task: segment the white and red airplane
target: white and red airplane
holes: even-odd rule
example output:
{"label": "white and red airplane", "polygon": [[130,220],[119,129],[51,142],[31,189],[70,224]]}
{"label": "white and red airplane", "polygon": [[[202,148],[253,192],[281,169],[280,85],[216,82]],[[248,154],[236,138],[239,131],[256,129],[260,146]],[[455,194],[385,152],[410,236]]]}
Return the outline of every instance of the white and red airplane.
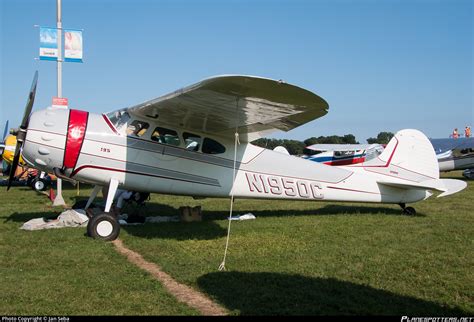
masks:
{"label": "white and red airplane", "polygon": [[94,114],[86,111],[48,108],[31,113],[36,87],[36,74],[21,126],[18,132],[18,142],[13,165],[18,163],[21,146],[24,160],[33,166],[47,172],[53,172],[64,180],[85,182],[95,185],[88,206],[103,186],[108,186],[105,212],[95,216],[89,220],[87,231],[89,236],[111,241],[119,235],[120,226],[116,218],[109,213],[117,187],[130,190],[200,197],[223,197],[366,202],[399,204],[407,214],[415,214],[415,209],[404,205],[429,198],[434,190],[441,192],[438,197],[450,195],[466,188],[466,183],[460,180],[440,179],[438,165],[434,151],[427,137],[417,130],[403,130],[397,133],[380,156],[356,167],[346,168],[328,166],[252,145],[251,141],[277,130],[287,131],[324,115],[329,111],[326,101],[312,92],[284,82],[258,77],[234,75],[212,77],[164,96],[127,108],[104,114]]}
{"label": "white and red airplane", "polygon": [[[324,151],[314,155],[308,155],[303,157],[309,160],[335,166],[357,164],[374,158],[381,154],[384,149],[384,145],[380,144],[316,144],[306,147],[306,149],[316,151]],[[474,138],[470,137],[466,138],[461,138],[429,139],[435,151],[441,173],[457,170],[467,170],[462,174],[468,178],[472,178],[470,174],[474,171]]]}
{"label": "white and red airplane", "polygon": [[316,144],[306,147],[306,149],[314,151],[321,151],[321,153],[304,156],[304,158],[315,162],[325,163],[324,164],[335,166],[347,165],[360,163],[375,158],[383,152],[384,146],[377,144]]}

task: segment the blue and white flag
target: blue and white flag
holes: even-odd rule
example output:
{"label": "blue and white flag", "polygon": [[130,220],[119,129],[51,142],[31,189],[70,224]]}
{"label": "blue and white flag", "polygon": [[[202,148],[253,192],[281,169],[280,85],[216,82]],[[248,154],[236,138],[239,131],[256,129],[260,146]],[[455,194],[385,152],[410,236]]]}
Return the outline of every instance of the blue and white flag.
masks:
{"label": "blue and white flag", "polygon": [[82,30],[64,30],[65,44],[65,53],[64,57],[66,62],[82,62],[83,55]]}
{"label": "blue and white flag", "polygon": [[40,27],[40,49],[39,56],[41,60],[50,60],[57,61],[58,55],[57,28]]}

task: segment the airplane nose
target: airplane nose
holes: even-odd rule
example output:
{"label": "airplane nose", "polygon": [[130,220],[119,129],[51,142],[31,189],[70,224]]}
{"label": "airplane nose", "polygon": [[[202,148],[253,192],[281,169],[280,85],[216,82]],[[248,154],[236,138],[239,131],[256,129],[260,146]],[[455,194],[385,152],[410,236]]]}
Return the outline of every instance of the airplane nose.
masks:
{"label": "airplane nose", "polygon": [[70,110],[68,126],[67,128],[66,143],[64,155],[63,169],[74,169],[76,166],[82,146],[84,139],[88,121],[88,112],[77,110]]}
{"label": "airplane nose", "polygon": [[65,110],[54,108],[48,108],[43,110],[37,111],[31,114],[25,142],[23,148],[22,154],[26,162],[39,169],[50,172],[56,167],[61,168],[63,164],[64,152],[66,140],[67,127],[69,115],[69,110]]}

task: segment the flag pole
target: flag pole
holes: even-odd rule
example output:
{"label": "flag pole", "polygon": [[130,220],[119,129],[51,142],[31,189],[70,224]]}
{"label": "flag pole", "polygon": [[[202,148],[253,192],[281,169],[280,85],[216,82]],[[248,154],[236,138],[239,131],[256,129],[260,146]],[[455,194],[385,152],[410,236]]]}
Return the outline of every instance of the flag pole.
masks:
{"label": "flag pole", "polygon": [[[57,71],[57,97],[62,98],[62,64],[63,56],[62,33],[62,5],[61,0],[57,0],[57,30],[58,48]],[[57,178],[57,193],[52,206],[62,206],[66,204],[62,196],[62,179]]]}

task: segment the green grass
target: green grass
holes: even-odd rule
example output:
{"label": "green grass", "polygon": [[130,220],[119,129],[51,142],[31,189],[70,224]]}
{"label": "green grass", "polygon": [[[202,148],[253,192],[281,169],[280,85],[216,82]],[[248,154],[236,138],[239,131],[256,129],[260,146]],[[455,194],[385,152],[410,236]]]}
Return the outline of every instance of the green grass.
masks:
{"label": "green grass", "polygon": [[[33,232],[20,230],[22,223],[32,218],[57,215],[60,211],[51,209],[47,198],[25,187],[14,187],[7,194],[1,186],[0,220],[0,315],[195,315],[197,312],[178,302],[164,290],[162,286],[151,278],[148,274],[128,263],[126,259],[117,253],[112,244],[93,240],[84,236],[85,228],[67,228]],[[66,191],[66,195],[72,195],[74,191]]]}
{"label": "green grass", "polygon": [[[431,198],[413,205],[419,214],[414,217],[404,216],[396,205],[250,200],[237,200],[234,207],[236,214],[252,212],[258,219],[233,223],[225,273],[216,271],[224,254],[229,201],[222,199],[195,200],[185,197],[155,195],[145,208],[146,215],[177,215],[180,205],[202,205],[204,221],[197,223],[165,223],[122,227],[121,238],[127,246],[140,253],[148,260],[156,263],[176,279],[205,293],[228,309],[233,314],[251,315],[266,314],[276,315],[359,314],[427,315],[474,315],[474,224],[472,205],[474,182],[470,180],[468,188],[460,193],[441,199]],[[14,188],[7,194],[3,193],[0,208],[0,314],[197,314],[168,295],[160,285],[116,253],[111,244],[92,240],[84,236],[85,228],[73,228],[33,232],[25,232],[18,229],[27,219],[59,213],[49,208],[46,197],[24,188]],[[64,191],[68,204],[86,196],[89,190],[82,190],[80,198],[73,189]]]}

